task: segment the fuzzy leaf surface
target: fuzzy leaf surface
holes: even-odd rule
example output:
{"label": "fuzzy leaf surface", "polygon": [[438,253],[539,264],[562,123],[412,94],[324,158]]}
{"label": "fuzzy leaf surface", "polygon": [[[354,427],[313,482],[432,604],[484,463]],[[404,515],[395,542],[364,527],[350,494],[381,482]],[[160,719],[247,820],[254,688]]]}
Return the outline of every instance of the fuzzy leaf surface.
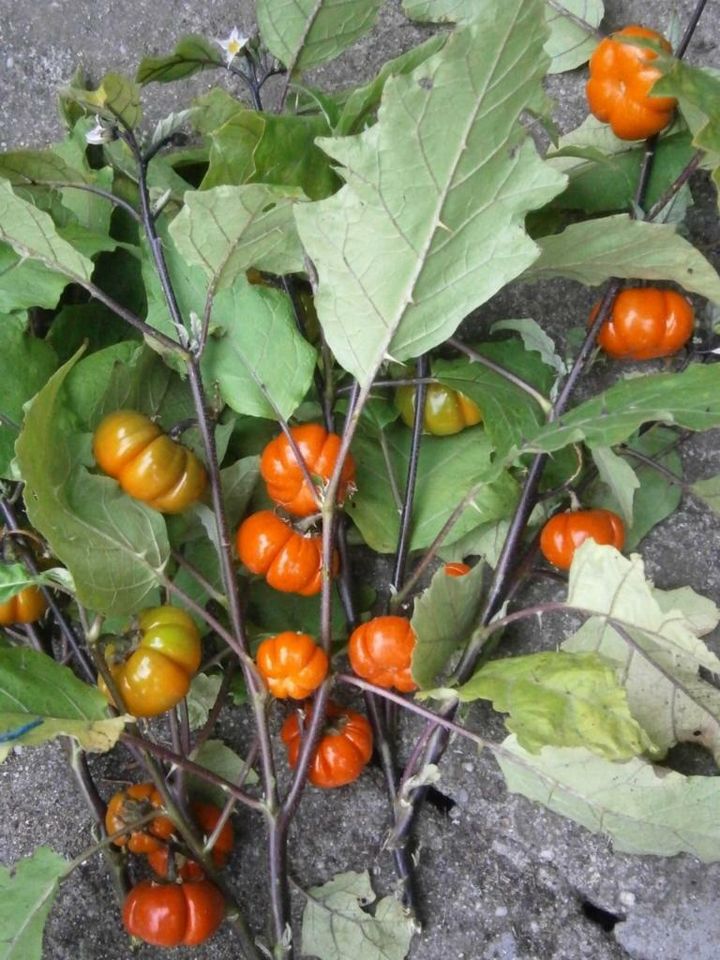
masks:
{"label": "fuzzy leaf surface", "polygon": [[631,854],[669,856],[686,852],[705,862],[720,861],[720,795],[716,778],[697,776],[686,777],[674,771],[655,767],[642,759],[634,758],[621,763],[613,763],[582,748],[545,747],[540,754],[531,754],[522,748],[514,737],[509,737],[495,753],[509,790],[522,795],[582,825],[592,832],[605,834],[611,838],[615,850]]}
{"label": "fuzzy leaf surface", "polygon": [[563,187],[564,179],[540,160],[518,119],[526,109],[544,109],[541,81],[546,60],[542,50],[545,33],[540,0],[512,0],[452,35],[441,51],[406,76],[393,77],[385,86],[377,124],[358,136],[319,140],[321,147],[341,165],[338,171],[347,185],[330,199],[295,209],[301,239],[320,276],[316,307],[327,340],[340,364],[366,386],[387,355],[401,361],[425,352],[451,335],[465,316],[532,263],[539,252],[522,227],[526,213],[550,200]]}
{"label": "fuzzy leaf surface", "polygon": [[258,0],[256,11],[259,30],[264,43],[273,55],[285,65],[290,75],[333,59],[372,28],[382,0]]}
{"label": "fuzzy leaf surface", "polygon": [[[394,896],[387,896],[376,902],[376,895],[372,888],[369,875],[367,871],[338,874],[322,886],[310,888],[305,894],[307,898],[302,921],[302,953],[324,960],[351,960],[358,957],[364,960],[403,960],[407,955],[414,930],[412,921],[408,918],[399,901]],[[375,908],[372,915],[366,908],[371,905]]]}

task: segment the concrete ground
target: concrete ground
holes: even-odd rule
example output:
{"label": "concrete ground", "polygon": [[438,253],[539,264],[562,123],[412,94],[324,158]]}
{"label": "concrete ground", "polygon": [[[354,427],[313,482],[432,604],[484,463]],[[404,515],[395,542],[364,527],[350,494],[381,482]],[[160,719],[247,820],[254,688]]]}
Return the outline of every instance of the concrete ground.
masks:
{"label": "concrete ground", "polygon": [[[440,787],[455,804],[446,814],[426,807],[418,829],[418,855],[426,928],[411,947],[412,960],[682,960],[716,960],[720,952],[720,914],[716,907],[720,865],[705,866],[687,855],[669,859],[616,855],[608,842],[520,798],[508,796],[492,758],[478,755],[467,743],[454,742],[447,754]],[[213,37],[225,37],[234,25],[248,32],[253,22],[251,4],[213,0],[195,6],[182,0],[28,2],[0,0],[0,148],[47,143],[60,133],[53,93],[81,62],[95,81],[109,68],[131,71],[143,55],[169,51],[179,36],[192,30]],[[321,883],[339,870],[370,868],[380,891],[392,888],[391,864],[381,847],[387,813],[379,771],[373,770],[353,788],[332,793],[308,790],[293,836],[292,873],[302,887]],[[42,843],[73,857],[90,842],[88,817],[57,745],[15,753],[0,769],[0,861],[10,865]],[[101,861],[96,858],[77,871],[73,885],[62,890],[46,928],[45,960],[125,960],[130,954]],[[720,603],[720,522],[687,496],[675,515],[652,532],[642,547],[651,574],[662,588],[689,584]],[[593,295],[574,285],[557,282],[504,293],[482,311],[487,318],[531,316],[561,336],[585,316]],[[395,2],[384,11],[377,30],[338,62],[316,72],[319,84],[343,85],[369,76],[382,61],[417,42],[428,31],[405,23]],[[256,825],[238,816],[233,875],[253,917],[262,916],[262,852],[252,840]],[[720,267],[716,210],[706,182],[701,177],[694,186],[698,206],[689,219],[693,240]],[[635,21],[665,27],[672,5],[656,0],[606,0],[608,28]],[[569,130],[583,118],[582,70],[551,80],[561,127]],[[720,472],[718,432],[689,443],[683,454],[689,480]],[[690,61],[718,65],[719,5],[710,3],[689,52]],[[228,960],[239,955],[231,930],[224,929],[206,945],[190,952],[195,960]],[[103,756],[92,763],[106,796],[134,772]],[[184,87],[172,91],[153,85],[145,95],[150,120],[171,111]],[[562,638],[561,628],[543,636],[517,633],[508,640],[518,650],[551,647]],[[222,717],[222,731],[242,747],[248,738],[236,713]],[[469,722],[490,735],[501,735],[498,719],[477,707]],[[142,960],[159,959],[163,952],[142,946],[135,955]],[[694,3],[684,0],[675,4],[684,23]],[[211,82],[203,75],[188,85],[193,92],[206,89]]]}

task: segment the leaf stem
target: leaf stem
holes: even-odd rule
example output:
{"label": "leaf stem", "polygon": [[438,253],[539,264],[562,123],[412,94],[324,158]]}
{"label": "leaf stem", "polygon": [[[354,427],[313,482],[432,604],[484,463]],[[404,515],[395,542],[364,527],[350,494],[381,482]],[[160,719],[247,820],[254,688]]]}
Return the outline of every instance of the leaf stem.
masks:
{"label": "leaf stem", "polygon": [[547,416],[551,409],[550,401],[530,384],[517,375],[471,348],[458,339],[452,337],[447,340],[447,344],[465,355],[474,362],[482,365],[496,373],[532,397]]}

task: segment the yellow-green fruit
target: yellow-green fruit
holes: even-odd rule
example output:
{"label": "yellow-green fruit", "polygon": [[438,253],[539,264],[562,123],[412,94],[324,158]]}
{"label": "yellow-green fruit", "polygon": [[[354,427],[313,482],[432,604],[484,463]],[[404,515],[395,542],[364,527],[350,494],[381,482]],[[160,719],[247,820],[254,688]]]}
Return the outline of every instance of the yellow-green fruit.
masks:
{"label": "yellow-green fruit", "polygon": [[[434,435],[451,435],[459,432],[467,427],[475,425],[482,421],[482,414],[477,404],[461,392],[453,390],[441,384],[430,384],[426,386],[423,422],[424,432]],[[412,386],[401,386],[396,389],[395,404],[400,413],[402,419],[408,426],[412,427],[414,420],[416,388]]]}

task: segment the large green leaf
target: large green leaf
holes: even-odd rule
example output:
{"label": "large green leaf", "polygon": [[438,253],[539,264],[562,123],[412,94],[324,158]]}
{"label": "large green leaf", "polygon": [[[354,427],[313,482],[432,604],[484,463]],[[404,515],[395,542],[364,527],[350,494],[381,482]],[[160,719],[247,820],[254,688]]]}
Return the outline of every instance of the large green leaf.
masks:
{"label": "large green leaf", "polygon": [[468,682],[451,692],[464,703],[482,699],[491,700],[495,709],[510,714],[505,726],[517,736],[519,745],[534,754],[545,746],[583,747],[609,760],[625,760],[650,750],[653,746],[647,735],[631,714],[626,693],[620,684],[613,666],[595,653],[543,652],[524,656],[495,660],[481,667]]}
{"label": "large green leaf", "polygon": [[70,871],[72,864],[47,847],[38,847],[31,856],[10,867],[0,867],[0,960],[42,960],[43,951],[42,946],[44,926],[58,891],[59,883]]}
{"label": "large green leaf", "polygon": [[88,473],[81,461],[79,438],[69,421],[62,392],[63,385],[77,358],[73,358],[56,373],[36,396],[27,412],[23,429],[15,448],[25,487],[25,503],[30,521],[47,539],[55,555],[67,566],[74,578],[79,601],[91,609],[118,616],[129,614],[155,600],[158,577],[169,557],[169,545],[162,515],[125,495],[114,480]]}
{"label": "large green leaf", "polygon": [[[302,923],[302,954],[325,960],[403,960],[407,955],[415,929],[413,920],[409,917],[397,898],[388,895],[376,902],[376,895],[372,887],[369,874],[365,871],[339,874],[321,886],[311,888],[307,891]],[[373,904],[373,913],[366,908]]]}
{"label": "large green leaf", "polygon": [[[480,426],[449,437],[422,437],[412,522],[411,550],[423,549],[431,543],[462,498],[490,468],[493,444]],[[357,465],[357,492],[345,509],[359,529],[366,543],[377,552],[388,553],[395,551],[399,529],[399,510],[393,498],[388,469],[393,473],[398,489],[402,492],[407,472],[412,431],[403,425],[396,424],[385,430],[383,440],[388,463],[382,445],[378,437],[359,434],[352,446]],[[482,523],[510,516],[516,501],[518,490],[517,482],[507,473],[503,473],[493,483],[479,484],[474,497],[462,513],[453,529],[453,540]]]}
{"label": "large green leaf", "polygon": [[257,22],[263,42],[275,57],[285,65],[290,75],[331,60],[372,28],[382,0],[258,0],[256,7]]}
{"label": "large green leaf", "polygon": [[459,577],[447,575],[443,568],[436,572],[429,587],[415,599],[411,623],[417,640],[412,657],[412,676],[421,688],[432,685],[455,652],[463,648],[479,618],[484,600],[482,587],[483,575],[483,564],[479,563],[467,574]]}
{"label": "large green leaf", "polygon": [[33,307],[55,308],[68,281],[63,275],[49,270],[43,263],[27,259],[15,252],[9,244],[0,243],[0,312],[9,313]]}
{"label": "large green leaf", "polygon": [[613,763],[582,748],[545,747],[537,756],[520,747],[515,737],[510,737],[494,751],[510,791],[521,794],[579,823],[592,832],[608,835],[619,852],[673,856],[679,853],[689,853],[704,862],[720,861],[720,792],[716,777],[687,777],[636,758],[620,763]]}
{"label": "large green leaf", "polygon": [[216,300],[213,316],[217,334],[209,339],[203,359],[203,372],[205,377],[217,383],[224,400],[235,412],[274,419],[280,414],[287,419],[295,412],[310,386],[315,366],[315,351],[297,331],[291,302],[287,296],[279,291],[248,284],[243,278]]}
{"label": "large green leaf", "polygon": [[3,648],[0,652],[0,759],[4,760],[15,745],[35,746],[60,736],[70,736],[76,739],[84,750],[95,752],[106,752],[114,746],[125,724],[125,718],[108,717],[107,702],[98,689],[79,680],[70,669],[59,664],[46,654],[23,648]]}
{"label": "large green leaf", "polygon": [[574,408],[554,422],[542,428],[528,443],[528,449],[550,453],[571,443],[584,441],[591,446],[612,446],[626,440],[645,422],[656,421],[675,424],[693,430],[706,430],[720,423],[720,371],[716,365],[691,364],[682,374],[660,373],[620,381],[602,393]]}
{"label": "large green leaf", "polygon": [[85,171],[74,167],[53,150],[19,150],[0,154],[0,178],[8,180],[13,186],[19,186],[60,182],[83,183],[91,179]]}
{"label": "large green leaf", "polygon": [[23,406],[47,381],[57,365],[55,352],[48,343],[27,333],[26,317],[20,316],[0,316],[0,382],[2,386],[0,393],[0,414],[9,420],[0,422],[0,477],[10,477],[10,464],[14,454],[14,444],[18,434],[13,425],[21,426],[23,418]]}
{"label": "large green leaf", "polygon": [[537,280],[560,276],[591,286],[597,286],[611,277],[671,281],[720,304],[720,278],[706,258],[691,244],[677,233],[674,225],[649,223],[632,219],[629,215],[622,214],[570,225],[562,233],[537,240],[542,253],[523,275],[523,280]]}
{"label": "large green leaf", "polygon": [[331,199],[295,209],[301,238],[318,271],[320,283],[316,304],[326,338],[340,364],[366,385],[387,356],[400,360],[419,355],[448,338],[466,315],[531,264],[538,250],[521,227],[526,213],[548,201],[563,187],[563,178],[540,161],[519,119],[526,110],[543,111],[541,80],[547,60],[542,52],[545,30],[540,0],[512,0],[452,36],[441,51],[407,75],[393,78],[385,85],[378,123],[359,136],[319,141],[324,150],[339,163],[346,186]]}
{"label": "large green leaf", "polygon": [[224,62],[219,46],[198,35],[191,34],[182,37],[170,55],[144,58],[139,65],[136,75],[137,83],[144,84],[155,82],[165,83],[188,77],[203,70],[224,67]]}
{"label": "large green leaf", "polygon": [[[629,560],[611,548],[588,541],[576,551],[571,568],[568,595],[568,605],[601,614],[586,622],[580,630],[562,644],[563,649],[575,652],[595,652],[617,667],[627,692],[630,709],[662,753],[681,740],[699,743],[709,748],[720,759],[720,693],[714,686],[700,678],[700,669],[720,673],[720,661],[699,638],[699,634],[708,632],[706,600],[689,592],[673,598],[681,601],[688,611],[663,604],[660,592],[654,591],[646,579],[642,560],[636,554]],[[698,606],[703,614],[699,627],[694,613]],[[619,623],[623,632],[619,634],[614,625]]]}
{"label": "large green leaf", "polygon": [[298,238],[293,217],[293,205],[298,198],[297,192],[259,184],[240,186],[221,186],[207,191],[188,191],[185,195],[185,207],[170,225],[170,233],[180,254],[192,265],[201,267],[216,291],[231,285],[237,275],[250,267],[276,274],[294,273],[304,269],[303,251]]}

